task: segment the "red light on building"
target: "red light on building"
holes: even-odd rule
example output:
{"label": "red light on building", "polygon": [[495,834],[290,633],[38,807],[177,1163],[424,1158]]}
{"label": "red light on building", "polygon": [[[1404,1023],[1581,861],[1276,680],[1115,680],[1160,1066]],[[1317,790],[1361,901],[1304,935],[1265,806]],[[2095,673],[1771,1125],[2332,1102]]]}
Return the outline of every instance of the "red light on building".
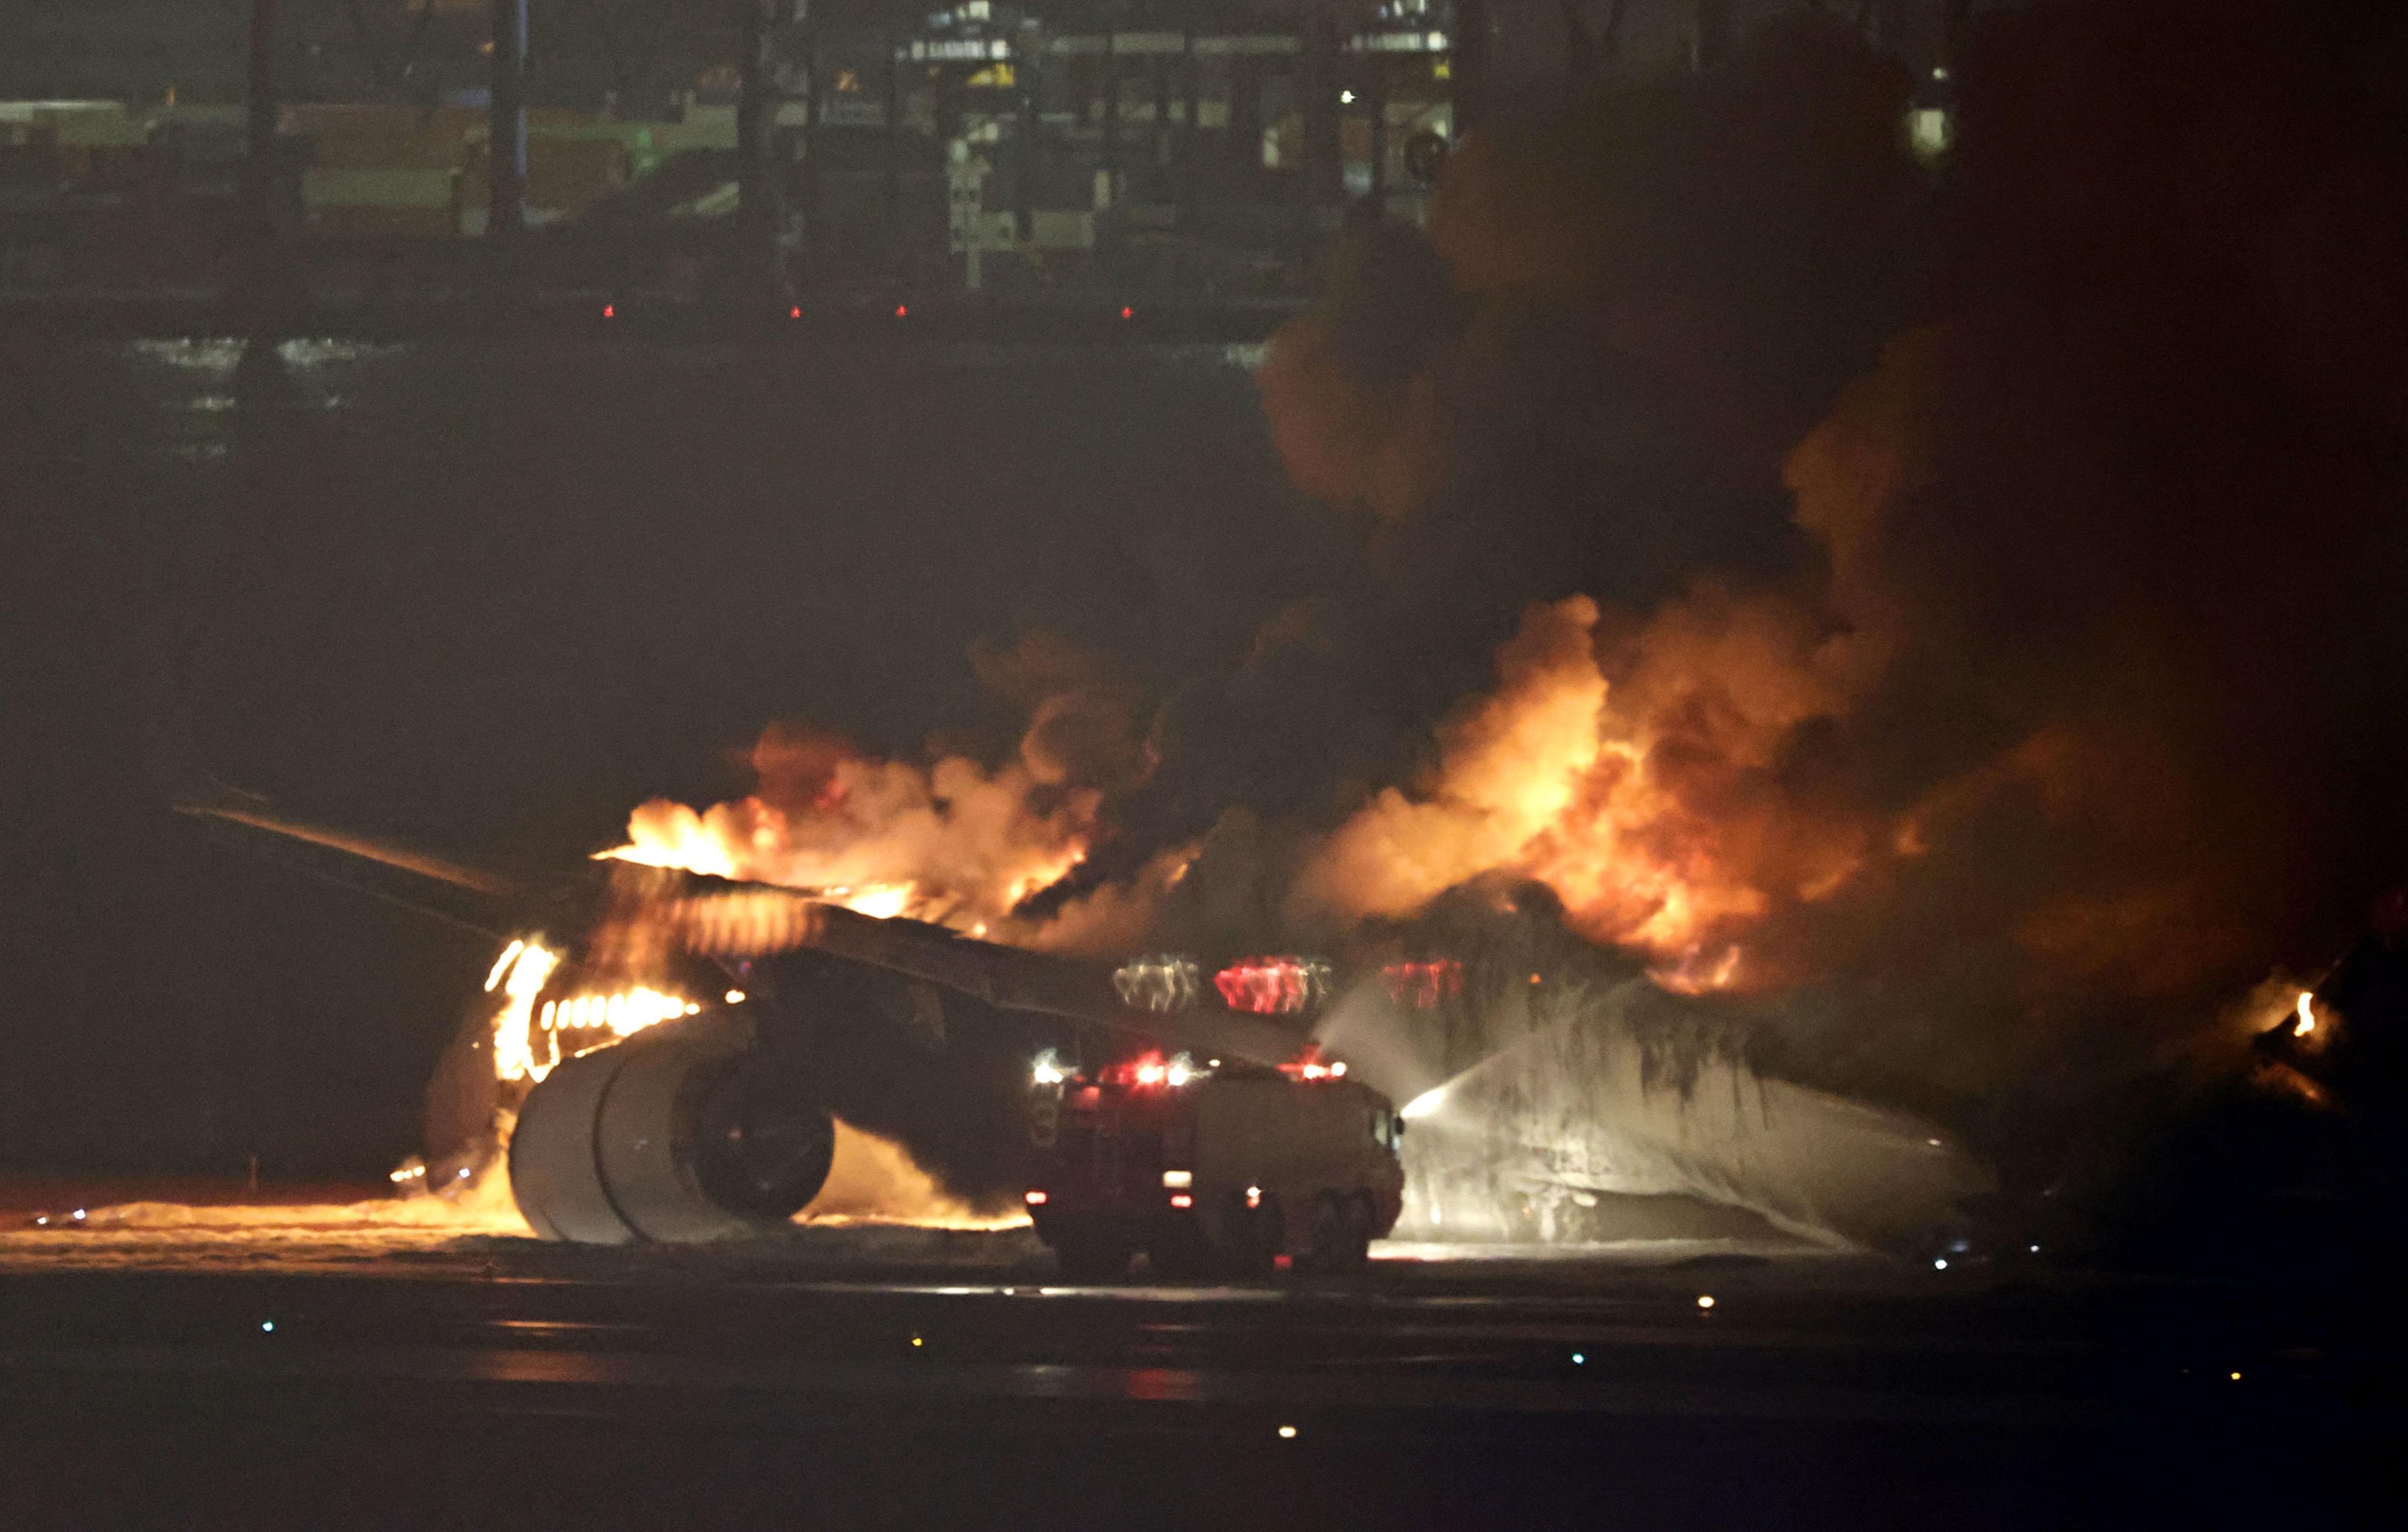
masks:
{"label": "red light on building", "polygon": [[606,305],[602,311],[602,316],[606,319],[615,318],[615,305]]}
{"label": "red light on building", "polygon": [[1133,310],[1131,307],[1124,306],[1120,311],[1120,318],[1125,321],[1133,319]]}
{"label": "red light on building", "polygon": [[790,319],[799,320],[802,316],[802,311],[799,306],[790,307]]}
{"label": "red light on building", "polygon": [[898,304],[894,310],[895,318],[901,319],[908,316],[908,306]]}
{"label": "red light on building", "polygon": [[1193,1205],[1193,1196],[1189,1194],[1176,1194],[1169,1196],[1168,1202],[1171,1207],[1177,1209],[1190,1209]]}

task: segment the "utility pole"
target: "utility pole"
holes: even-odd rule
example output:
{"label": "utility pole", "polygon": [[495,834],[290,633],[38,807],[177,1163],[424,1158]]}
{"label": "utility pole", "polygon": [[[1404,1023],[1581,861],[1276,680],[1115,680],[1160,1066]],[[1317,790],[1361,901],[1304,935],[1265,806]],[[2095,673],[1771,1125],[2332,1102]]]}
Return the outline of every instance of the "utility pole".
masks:
{"label": "utility pole", "polygon": [[1971,0],[1942,0],[1941,50],[1941,64],[1953,73],[1960,66],[1970,19]]}
{"label": "utility pole", "polygon": [[886,261],[890,277],[900,285],[905,278],[905,250],[901,232],[897,226],[900,216],[900,179],[902,148],[900,42],[897,31],[890,22],[882,35],[885,62],[884,90],[885,151],[882,164],[882,202]]}
{"label": "utility pole", "polygon": [[1020,242],[1032,245],[1035,239],[1036,170],[1039,157],[1042,132],[1038,73],[1043,48],[1016,42],[1014,64],[1018,119],[1015,150],[1013,185],[1015,229]]}
{"label": "utility pole", "polygon": [[278,238],[274,189],[279,179],[277,142],[280,108],[274,49],[275,0],[251,0],[246,85],[247,137],[244,169],[245,215],[249,222],[252,260],[261,261]]}
{"label": "utility pole", "polygon": [[1194,49],[1194,18],[1183,22],[1180,64],[1183,106],[1176,145],[1175,197],[1178,227],[1182,236],[1192,236],[1198,224],[1198,152],[1202,140],[1197,129],[1201,100],[1199,65]]}
{"label": "utility pole", "polygon": [[492,30],[489,83],[489,209],[486,232],[489,237],[505,237],[523,231],[527,141],[524,93],[529,35],[529,0],[488,0]]}
{"label": "utility pole", "polygon": [[1491,24],[1488,0],[1454,0],[1455,31],[1451,40],[1450,74],[1452,82],[1452,136],[1458,140],[1479,122],[1486,88]]}
{"label": "utility pole", "polygon": [[1101,84],[1100,159],[1104,179],[1102,201],[1106,207],[1117,207],[1120,186],[1120,98],[1121,93],[1114,16],[1109,13],[1104,18],[1104,41]]}
{"label": "utility pole", "polygon": [[801,183],[801,263],[804,283],[816,283],[825,253],[822,231],[824,194],[822,173],[824,74],[815,17],[805,9],[801,44],[804,61],[805,118],[801,144],[803,165]]}
{"label": "utility pole", "polygon": [[1728,31],[1727,0],[1694,0],[1691,59],[1693,69],[1701,71],[1712,67],[1720,62],[1724,54]]}
{"label": "utility pole", "polygon": [[1369,132],[1369,200],[1379,222],[1385,222],[1387,215],[1386,163],[1388,154],[1387,114],[1388,75],[1386,55],[1374,51],[1366,55],[1366,94],[1370,116]]}
{"label": "utility pole", "polygon": [[738,0],[742,50],[738,113],[738,281],[750,288],[745,273],[756,267],[773,296],[784,295],[782,244],[784,220],[782,173],[775,156],[775,124],[782,94],[776,77],[776,39],[786,0]]}
{"label": "utility pole", "polygon": [[1335,20],[1317,7],[1307,13],[1302,25],[1300,87],[1301,161],[1298,178],[1298,250],[1300,268],[1308,272],[1322,245],[1324,211],[1335,202],[1333,193],[1342,179],[1339,55]]}

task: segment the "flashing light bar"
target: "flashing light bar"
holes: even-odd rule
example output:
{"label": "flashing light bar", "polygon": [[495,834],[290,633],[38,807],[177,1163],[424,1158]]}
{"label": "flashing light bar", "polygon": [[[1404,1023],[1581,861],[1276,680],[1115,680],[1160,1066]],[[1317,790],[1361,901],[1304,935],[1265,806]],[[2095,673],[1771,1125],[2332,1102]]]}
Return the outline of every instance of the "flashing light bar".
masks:
{"label": "flashing light bar", "polygon": [[1344,1078],[1347,1068],[1343,1062],[1323,1062],[1318,1045],[1308,1042],[1298,1059],[1278,1066],[1283,1073],[1306,1081]]}
{"label": "flashing light bar", "polygon": [[1188,1053],[1182,1052],[1166,1060],[1157,1050],[1103,1070],[1102,1077],[1107,1082],[1147,1089],[1184,1087],[1204,1075]]}

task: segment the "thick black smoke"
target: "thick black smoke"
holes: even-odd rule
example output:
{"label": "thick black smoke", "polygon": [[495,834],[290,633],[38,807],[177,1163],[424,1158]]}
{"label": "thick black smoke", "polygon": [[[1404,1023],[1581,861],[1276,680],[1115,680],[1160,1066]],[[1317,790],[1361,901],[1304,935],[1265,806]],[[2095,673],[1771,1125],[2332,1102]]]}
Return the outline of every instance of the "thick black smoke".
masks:
{"label": "thick black smoke", "polygon": [[[1283,452],[1303,486],[1366,517],[1389,582],[1369,629],[1499,637],[1511,609],[1579,593],[1603,597],[1596,656],[1677,811],[1682,848],[1746,866],[1766,899],[1728,933],[1747,948],[1789,1072],[1945,1110],[2002,1146],[2109,1086],[2227,1041],[2229,1003],[2277,970],[2311,975],[2341,951],[2373,896],[2408,875],[2408,634],[2402,427],[2408,427],[2408,155],[2396,81],[2408,38],[2375,7],[2044,6],[1995,21],[1963,64],[1953,163],[1927,180],[1903,150],[1907,82],[1837,30],[1810,21],[1764,36],[1725,74],[1673,87],[1616,89],[1573,118],[1475,136],[1449,170],[1428,245],[1393,230],[1361,235],[1329,305],[1276,341],[1263,383]],[[1856,869],[1829,887],[1784,875],[1784,830],[1836,824],[1862,848]],[[1795,654],[1697,642],[1710,611],[1775,613]],[[1755,705],[1785,685],[1811,699],[1791,709]],[[1440,793],[1427,767],[1388,780]],[[1748,843],[1717,831],[1745,812]]]}

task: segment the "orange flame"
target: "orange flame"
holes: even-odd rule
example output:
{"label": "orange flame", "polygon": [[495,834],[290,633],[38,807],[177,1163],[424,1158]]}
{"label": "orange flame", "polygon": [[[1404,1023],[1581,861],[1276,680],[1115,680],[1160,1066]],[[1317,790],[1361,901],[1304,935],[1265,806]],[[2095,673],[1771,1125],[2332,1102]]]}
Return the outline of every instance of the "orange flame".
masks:
{"label": "orange flame", "polygon": [[602,854],[622,860],[803,890],[868,915],[924,919],[975,933],[1004,920],[1031,895],[1055,884],[1084,858],[1094,827],[1097,793],[1041,783],[1022,763],[990,771],[967,758],[948,757],[926,768],[858,757],[773,728],[753,753],[764,786],[751,796],[699,810],[667,800],[648,801],[630,816],[627,844]]}
{"label": "orange flame", "polygon": [[[699,1013],[700,1005],[642,984],[612,993],[582,994],[538,1002],[562,959],[535,938],[513,938],[496,961],[484,986],[489,994],[500,989],[505,999],[493,1023],[493,1057],[496,1080],[506,1082],[540,1082],[562,1060],[674,1018]],[[592,1041],[562,1050],[562,1034],[582,1034]],[[538,1057],[538,1037],[541,1037],[547,1056]]]}
{"label": "orange flame", "polygon": [[1647,952],[1665,983],[1689,990],[1733,988],[1752,980],[1739,938],[1777,901],[1817,901],[1846,884],[1863,863],[1867,829],[1844,816],[1796,817],[1770,789],[1768,771],[1782,736],[1832,703],[1813,639],[1775,604],[1745,605],[1710,590],[1668,609],[1632,642],[1622,680],[1610,685],[1596,651],[1599,608],[1585,596],[1533,609],[1499,657],[1500,687],[1440,730],[1439,770],[1413,794],[1385,790],[1320,847],[1299,886],[1302,900],[1352,916],[1403,917],[1445,890],[1483,874],[1506,871],[1548,884],[1584,934]]}

